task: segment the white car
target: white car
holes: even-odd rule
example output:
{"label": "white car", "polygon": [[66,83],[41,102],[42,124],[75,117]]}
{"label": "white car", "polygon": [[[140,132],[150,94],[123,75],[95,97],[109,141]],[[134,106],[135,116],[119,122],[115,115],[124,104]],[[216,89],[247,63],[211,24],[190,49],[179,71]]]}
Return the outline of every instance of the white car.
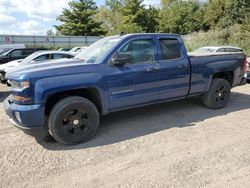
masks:
{"label": "white car", "polygon": [[87,48],[86,46],[80,46],[72,48],[69,52],[70,53],[77,55],[78,54]]}
{"label": "white car", "polygon": [[206,46],[208,47],[203,47],[196,49],[198,50],[192,51],[195,53],[207,53],[222,52],[242,52],[244,51],[240,48],[231,46]]}
{"label": "white car", "polygon": [[23,44],[6,44],[4,45],[0,45],[0,56],[2,52],[3,53],[8,51],[12,49],[25,48],[25,45]]}
{"label": "white car", "polygon": [[6,82],[5,75],[8,70],[17,66],[23,65],[31,63],[39,63],[45,61],[57,59],[68,58],[73,58],[75,55],[71,53],[62,51],[39,51],[30,55],[24,59],[12,61],[4,64],[0,65],[0,80],[3,84],[4,83]]}

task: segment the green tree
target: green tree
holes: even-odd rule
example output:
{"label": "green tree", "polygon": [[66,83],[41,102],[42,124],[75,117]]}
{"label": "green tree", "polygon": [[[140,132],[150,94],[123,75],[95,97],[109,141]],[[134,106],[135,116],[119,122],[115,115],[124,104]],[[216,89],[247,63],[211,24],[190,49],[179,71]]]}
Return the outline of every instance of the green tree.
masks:
{"label": "green tree", "polygon": [[121,32],[130,33],[147,32],[157,32],[159,23],[158,22],[158,18],[159,12],[158,8],[153,7],[151,6],[147,7],[143,4],[144,0],[125,0],[123,1],[123,5],[121,8],[121,20],[120,24],[117,24],[117,30]]}
{"label": "green tree", "polygon": [[222,29],[223,28],[236,24],[242,24],[244,21],[246,15],[249,14],[250,8],[250,0],[225,0],[225,8],[224,15],[221,19],[219,25]]}
{"label": "green tree", "polygon": [[207,25],[209,25],[209,27],[213,29],[216,28],[226,28],[235,24],[243,24],[247,14],[249,14],[250,10],[250,0],[210,0],[206,3],[205,7],[205,11],[204,20]]}
{"label": "green tree", "polygon": [[121,25],[121,16],[122,2],[119,0],[106,0],[106,4],[100,7],[99,10],[98,14],[95,17],[96,20],[100,22],[102,21],[103,22],[102,25],[103,28],[108,31],[108,35],[116,34],[120,32],[119,30],[118,32],[119,25]]}
{"label": "green tree", "polygon": [[91,0],[81,0],[77,1],[73,1],[69,2],[69,9],[63,9],[62,13],[58,18],[57,16],[57,20],[61,21],[63,24],[58,26],[55,26],[58,31],[64,35],[79,36],[89,36],[93,35],[96,36],[101,35],[105,35],[106,31],[101,27],[102,22],[100,22],[96,21],[93,17],[97,14],[98,10],[98,9],[95,3]]}
{"label": "green tree", "polygon": [[220,20],[224,15],[225,5],[225,0],[209,0],[205,6],[204,22],[210,27],[208,28],[216,28]]}
{"label": "green tree", "polygon": [[188,34],[192,32],[198,31],[206,28],[203,22],[203,8],[202,4],[197,1],[193,0],[186,1],[170,0],[164,0],[166,1],[162,1],[162,9],[160,10],[159,19],[159,30],[162,32],[167,32],[183,34]]}
{"label": "green tree", "polygon": [[124,4],[121,11],[122,17],[122,25],[119,26],[119,29],[123,32],[127,33],[140,32],[146,31],[147,26],[147,22],[145,18],[147,13],[146,14],[145,7],[142,3],[143,3],[143,0],[124,0]]}
{"label": "green tree", "polygon": [[145,32],[150,33],[158,32],[159,28],[159,9],[152,6],[150,6],[146,9],[145,10],[146,14],[145,19],[145,23],[146,21],[144,28]]}

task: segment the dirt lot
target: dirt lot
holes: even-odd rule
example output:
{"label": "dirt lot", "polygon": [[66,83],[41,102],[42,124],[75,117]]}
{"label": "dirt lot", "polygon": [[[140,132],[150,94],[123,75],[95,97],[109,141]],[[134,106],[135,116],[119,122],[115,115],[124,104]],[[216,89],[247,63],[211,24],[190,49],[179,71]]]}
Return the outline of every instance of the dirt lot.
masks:
{"label": "dirt lot", "polygon": [[[6,117],[1,102],[0,107],[0,187],[99,187],[230,187],[250,187],[250,89],[250,85],[234,89],[229,106],[225,109],[217,111],[207,109],[202,106],[199,99],[192,99],[162,104],[111,114],[103,118],[100,129],[94,139],[84,144],[72,147],[65,147],[53,142],[38,142],[33,138],[25,135],[20,131],[13,127]],[[7,94],[6,88],[0,87],[0,103]]]}

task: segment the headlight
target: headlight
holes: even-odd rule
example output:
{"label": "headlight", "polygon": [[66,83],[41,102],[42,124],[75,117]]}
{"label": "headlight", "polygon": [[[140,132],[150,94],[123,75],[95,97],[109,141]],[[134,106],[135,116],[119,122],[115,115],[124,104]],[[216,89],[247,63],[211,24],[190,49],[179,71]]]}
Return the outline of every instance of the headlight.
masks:
{"label": "headlight", "polygon": [[12,89],[17,90],[23,90],[30,87],[30,82],[28,81],[20,81],[22,82],[18,81],[14,81],[12,80],[11,79],[10,84],[12,88]]}

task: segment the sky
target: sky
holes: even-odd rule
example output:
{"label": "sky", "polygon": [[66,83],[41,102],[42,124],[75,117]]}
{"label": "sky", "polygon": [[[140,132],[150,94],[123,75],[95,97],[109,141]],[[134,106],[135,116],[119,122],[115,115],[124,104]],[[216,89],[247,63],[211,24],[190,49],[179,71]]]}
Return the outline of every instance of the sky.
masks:
{"label": "sky", "polygon": [[[48,30],[53,28],[53,25],[59,25],[61,22],[56,21],[56,17],[61,13],[62,8],[67,8],[69,0],[0,0],[0,34],[23,35],[46,35],[47,31]],[[160,4],[160,0],[144,0],[144,4],[149,5],[156,5],[156,6]],[[105,0],[95,0],[96,3],[99,7],[105,3]]]}

